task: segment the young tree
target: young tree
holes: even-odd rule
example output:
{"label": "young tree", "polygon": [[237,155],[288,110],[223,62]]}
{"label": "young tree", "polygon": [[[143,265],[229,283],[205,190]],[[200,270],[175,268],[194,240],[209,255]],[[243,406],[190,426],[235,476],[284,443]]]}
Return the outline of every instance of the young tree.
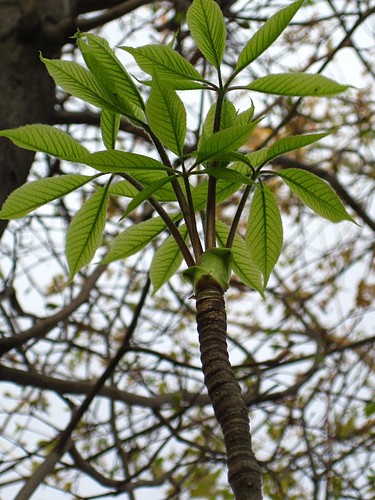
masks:
{"label": "young tree", "polygon": [[[135,254],[168,227],[171,235],[155,254],[150,272],[151,283],[156,291],[175,273],[184,257],[188,268],[184,276],[192,283],[197,306],[197,319],[205,381],[218,420],[222,428],[226,445],[230,483],[237,498],[261,498],[259,471],[251,449],[246,403],[228,361],[226,342],[226,321],[223,295],[228,288],[231,266],[244,283],[263,294],[272,269],[278,258],[282,242],[281,219],[276,201],[266,182],[278,176],[313,210],[335,222],[351,218],[327,184],[303,168],[267,169],[266,165],[282,154],[310,144],[328,135],[322,132],[280,138],[270,146],[248,154],[239,153],[237,149],[250,141],[258,121],[253,119],[254,105],[239,114],[229,98],[235,91],[248,90],[285,95],[332,95],[346,88],[318,75],[280,74],[257,78],[251,83],[234,85],[236,77],[262,54],[286,27],[303,2],[295,2],[275,15],[253,36],[240,53],[237,64],[228,76],[223,74],[221,65],[225,46],[225,24],[216,3],[202,0],[194,2],[187,15],[187,22],[198,48],[217,73],[217,82],[206,78],[169,46],[152,45],[136,49],[125,47],[135,58],[141,69],[151,76],[149,96],[145,104],[133,81],[104,40],[89,34],[78,34],[78,43],[90,72],[73,63],[44,60],[56,83],[74,95],[102,108],[101,129],[107,151],[89,154],[86,148],[59,130],[39,125],[2,132],[17,144],[93,167],[100,172],[94,176],[77,174],[42,180],[19,189],[6,202],[2,211],[3,217],[20,217],[41,205],[90,182],[99,182],[97,192],[86,201],[73,219],[68,229],[66,249],[71,279],[90,260],[101,243],[110,194],[132,198],[124,216],[130,215],[147,199],[158,215],[129,227],[116,238],[103,264]],[[92,399],[115,369],[126,352],[148,289],[148,284],[120,347],[91,393],[76,412],[42,466],[20,493],[19,499],[29,495],[71,445],[70,436]],[[205,119],[196,151],[185,147],[186,111],[175,90],[214,91],[217,96]],[[159,154],[161,161],[143,155],[114,150],[121,113],[147,133]],[[244,185],[232,224],[228,226],[218,220],[217,202],[223,202],[236,193]],[[251,189],[253,193],[244,241],[236,232]],[[17,339],[4,339],[3,352],[35,337],[35,330]],[[202,242],[196,222],[196,212],[202,218],[204,233]],[[110,174],[109,180],[101,184],[102,174]],[[114,175],[120,175],[124,180],[114,184]],[[43,336],[49,327],[44,325],[38,335]],[[174,211],[176,202],[180,210]]]}

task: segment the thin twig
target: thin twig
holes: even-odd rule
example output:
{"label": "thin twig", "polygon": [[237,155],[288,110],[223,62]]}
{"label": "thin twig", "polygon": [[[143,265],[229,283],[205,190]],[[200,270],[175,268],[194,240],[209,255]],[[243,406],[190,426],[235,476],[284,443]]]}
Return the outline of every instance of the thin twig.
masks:
{"label": "thin twig", "polygon": [[127,330],[122,343],[116,354],[109,363],[107,367],[81,405],[73,415],[67,427],[60,435],[56,445],[48,455],[43,463],[26,482],[21,490],[17,495],[15,500],[27,500],[43,481],[48,474],[52,473],[57,462],[72,445],[71,436],[74,430],[94,399],[98,394],[106,381],[111,375],[127,350],[132,336],[138,323],[150,286],[149,277],[144,286],[141,297],[134,312],[132,320]]}

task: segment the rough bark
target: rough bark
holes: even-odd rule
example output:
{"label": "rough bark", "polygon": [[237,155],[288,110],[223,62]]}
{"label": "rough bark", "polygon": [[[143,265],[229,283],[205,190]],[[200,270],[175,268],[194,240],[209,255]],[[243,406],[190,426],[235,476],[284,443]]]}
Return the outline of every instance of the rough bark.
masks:
{"label": "rough bark", "polygon": [[227,323],[223,293],[213,286],[202,290],[197,295],[197,326],[199,335],[202,366],[206,385],[214,410],[217,419],[223,432],[227,455],[228,479],[234,493],[236,500],[262,500],[260,470],[252,449],[248,411],[239,385],[236,380],[229,360],[226,339],[226,327]]}
{"label": "rough bark", "polygon": [[[39,1],[29,0],[18,2],[7,0],[0,0],[0,55],[1,67],[0,90],[0,129],[12,128],[26,124],[38,122],[51,123],[55,100],[55,87],[53,82],[39,58],[39,50],[47,57],[59,57],[61,47],[66,40],[65,36],[59,40],[51,41],[43,28],[69,16],[67,9],[70,3],[59,0],[45,0]],[[9,193],[26,181],[35,153],[16,147],[4,138],[0,140],[0,205],[4,202]],[[6,227],[7,221],[0,221],[0,237]]]}

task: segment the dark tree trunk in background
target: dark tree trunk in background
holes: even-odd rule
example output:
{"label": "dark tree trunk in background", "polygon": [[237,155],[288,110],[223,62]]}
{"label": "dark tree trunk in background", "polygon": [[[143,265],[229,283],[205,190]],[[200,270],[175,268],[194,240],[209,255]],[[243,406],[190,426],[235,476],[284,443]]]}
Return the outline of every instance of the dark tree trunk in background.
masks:
{"label": "dark tree trunk in background", "polygon": [[[11,128],[30,123],[51,123],[55,100],[55,86],[44,66],[39,59],[39,50],[47,57],[59,57],[62,45],[67,41],[67,36],[60,31],[60,35],[54,39],[50,29],[57,25],[61,20],[71,18],[70,6],[71,0],[25,0],[18,2],[14,0],[0,0],[0,129]],[[5,139],[0,139],[0,205],[4,202],[9,193],[25,182],[34,158],[34,153],[18,148]],[[0,221],[0,237],[6,227],[7,221]]]}
{"label": "dark tree trunk in background", "polygon": [[[54,123],[55,86],[39,57],[39,51],[47,58],[60,58],[62,46],[69,42],[69,37],[75,33],[78,25],[84,31],[93,28],[130,12],[141,6],[152,2],[147,0],[0,0],[0,129],[12,128],[31,123]],[[5,139],[0,139],[0,206],[14,189],[25,183],[34,158],[34,153],[18,148]],[[106,15],[84,21],[81,26],[79,15],[94,11],[103,11]],[[8,221],[0,221],[0,238],[4,231]]]}

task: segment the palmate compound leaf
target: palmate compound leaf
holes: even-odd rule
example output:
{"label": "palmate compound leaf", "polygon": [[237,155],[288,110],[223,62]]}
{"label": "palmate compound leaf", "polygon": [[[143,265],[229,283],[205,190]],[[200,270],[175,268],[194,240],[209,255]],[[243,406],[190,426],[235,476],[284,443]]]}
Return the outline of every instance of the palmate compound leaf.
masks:
{"label": "palmate compound leaf", "polygon": [[178,156],[182,158],[187,125],[187,119],[185,106],[172,87],[158,77],[155,72],[153,76],[150,95],[146,105],[146,117],[152,131],[159,140],[174,153]]}
{"label": "palmate compound leaf", "polygon": [[[233,270],[241,280],[243,283],[256,290],[263,296],[262,276],[259,268],[252,258],[250,251],[242,237],[236,233],[231,250],[233,259],[232,262]],[[224,223],[217,220],[216,223],[216,234],[220,247],[225,247],[230,228]]]}
{"label": "palmate compound leaf", "polygon": [[5,137],[9,139],[16,145],[22,148],[34,151],[46,153],[52,156],[69,161],[75,161],[90,153],[87,149],[65,132],[49,125],[41,124],[24,125],[14,129],[8,129],[0,131],[0,137]]}
{"label": "palmate compound leaf", "polygon": [[202,84],[197,82],[202,81],[202,77],[192,64],[188,61],[176,51],[169,46],[163,45],[156,45],[152,44],[143,46],[136,48],[122,46],[120,48],[126,51],[132,55],[141,69],[146,73],[150,75],[157,73],[161,79],[167,81],[170,86],[176,90],[181,90],[198,89],[202,88]]}
{"label": "palmate compound leaf", "polygon": [[194,0],[187,12],[186,17],[187,23],[196,44],[199,49],[207,60],[217,69],[219,69],[222,61],[225,50],[226,36],[226,27],[223,15],[217,3],[213,0]]}
{"label": "palmate compound leaf", "polygon": [[[77,33],[77,39],[79,48],[89,69],[96,77],[106,89],[110,95],[116,95],[119,101],[126,111],[134,112],[134,108],[144,109],[144,103],[140,94],[133,80],[123,66],[106,40],[92,33]],[[142,117],[142,113],[138,116]]]}
{"label": "palmate compound leaf", "polygon": [[245,241],[250,251],[253,260],[262,272],[264,279],[264,289],[266,286],[270,275],[279,257],[281,251],[283,240],[283,233],[282,222],[279,209],[275,197],[266,185],[261,185],[255,191],[250,210],[246,231]]}
{"label": "palmate compound leaf", "polygon": [[[169,236],[156,251],[151,264],[149,276],[153,287],[153,293],[155,294],[159,288],[167,282],[177,271],[182,263],[183,257],[181,252],[175,240],[172,236]],[[179,229],[179,231],[185,240],[187,236],[187,229],[185,225],[182,225]]]}
{"label": "palmate compound leaf", "polygon": [[355,222],[353,218],[349,215],[341,201],[330,185],[314,174],[302,169],[294,168],[289,168],[277,173],[297,196],[300,200],[310,208],[318,215],[336,223],[345,220]]}
{"label": "palmate compound leaf", "polygon": [[77,272],[83,267],[91,261],[96,251],[102,242],[104,228],[106,221],[106,215],[109,199],[109,185],[98,189],[82,206],[72,219],[67,232],[65,250],[69,268],[69,277],[68,281],[71,282]]}
{"label": "palmate compound leaf", "polygon": [[6,200],[0,211],[0,219],[11,219],[22,218],[37,208],[46,204],[71,192],[87,183],[97,176],[88,176],[77,174],[69,174],[56,177],[42,179],[25,184],[13,191]]}
{"label": "palmate compound leaf", "polygon": [[286,96],[314,96],[329,97],[340,93],[348,89],[350,85],[342,85],[320,74],[295,73],[287,73],[273,74],[262,77],[255,80],[250,84],[245,87],[249,90],[270,94]]}
{"label": "palmate compound leaf", "polygon": [[247,43],[239,56],[235,72],[238,73],[256,59],[276,40],[289,24],[296,13],[303,4],[304,0],[298,0],[277,12],[271,17],[266,22],[254,35]]}
{"label": "palmate compound leaf", "polygon": [[301,148],[311,144],[329,135],[331,132],[325,132],[323,133],[309,134],[285,137],[278,140],[271,146],[247,154],[246,156],[250,161],[254,168],[260,168],[275,158],[284,154]]}

